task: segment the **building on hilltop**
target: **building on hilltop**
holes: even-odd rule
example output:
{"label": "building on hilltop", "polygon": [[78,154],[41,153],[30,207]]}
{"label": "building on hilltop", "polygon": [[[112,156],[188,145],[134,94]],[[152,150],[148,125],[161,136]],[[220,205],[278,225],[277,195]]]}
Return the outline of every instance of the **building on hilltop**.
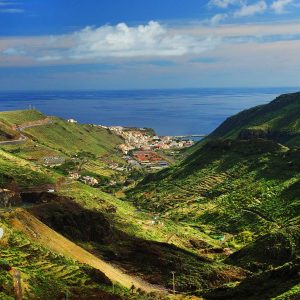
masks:
{"label": "building on hilltop", "polygon": [[69,123],[73,123],[74,124],[79,123],[74,119],[68,119],[67,122]]}

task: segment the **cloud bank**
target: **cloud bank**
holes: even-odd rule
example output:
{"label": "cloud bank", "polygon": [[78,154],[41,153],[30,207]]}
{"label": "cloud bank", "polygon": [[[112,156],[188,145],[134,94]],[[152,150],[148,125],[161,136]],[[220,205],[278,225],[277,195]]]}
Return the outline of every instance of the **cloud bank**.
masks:
{"label": "cloud bank", "polygon": [[97,28],[87,27],[79,32],[75,32],[72,37],[76,45],[71,48],[69,53],[71,57],[75,59],[90,58],[115,57],[148,57],[159,56],[163,57],[176,56],[182,56],[188,54],[199,54],[214,48],[219,43],[219,39],[211,37],[199,38],[187,35],[181,35],[172,33],[157,22],[152,21],[145,25],[140,25],[136,27],[128,27],[125,23],[121,23],[115,26],[104,26]]}
{"label": "cloud bank", "polygon": [[282,14],[288,12],[287,8],[293,4],[295,8],[300,5],[295,4],[295,0],[274,0],[268,3],[266,0],[257,0],[256,2],[247,0],[210,0],[208,3],[208,7],[213,8],[222,9],[227,11],[224,13],[219,13],[213,16],[210,21],[212,25],[216,25],[229,18],[230,17],[235,18],[239,18],[248,17],[267,12],[278,14]]}
{"label": "cloud bank", "polygon": [[277,0],[272,3],[271,7],[274,11],[274,12],[278,14],[285,13],[286,11],[286,7],[294,2],[293,0]]}
{"label": "cloud bank", "polygon": [[4,13],[15,14],[23,13],[24,11],[24,9],[20,8],[20,3],[11,1],[6,0],[8,1],[0,1],[0,13]]}
{"label": "cloud bank", "polygon": [[267,5],[265,1],[259,1],[259,2],[249,5],[247,5],[243,4],[240,9],[235,12],[234,15],[236,17],[244,17],[254,15],[259,13],[263,13],[267,8]]}
{"label": "cloud bank", "polygon": [[17,45],[11,45],[8,47],[0,50],[0,54],[10,56],[15,56],[22,55],[40,62],[60,61],[73,60],[99,60],[109,58],[178,57],[188,55],[199,54],[213,49],[220,44],[221,39],[213,35],[195,36],[188,34],[179,34],[154,21],[151,21],[147,24],[130,27],[123,22],[115,26],[87,27],[81,30],[68,35],[54,36],[42,41],[35,41],[34,47],[32,44],[25,41],[18,41]]}

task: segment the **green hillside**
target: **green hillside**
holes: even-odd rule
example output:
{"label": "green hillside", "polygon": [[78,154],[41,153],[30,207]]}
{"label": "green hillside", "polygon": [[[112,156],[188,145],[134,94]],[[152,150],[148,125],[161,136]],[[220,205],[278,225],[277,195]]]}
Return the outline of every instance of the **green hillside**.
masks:
{"label": "green hillside", "polygon": [[210,135],[208,139],[221,138],[239,138],[243,139],[256,138],[266,138],[278,141],[278,142],[293,146],[297,145],[300,146],[300,93],[294,93],[292,94],[287,94],[279,96],[275,100],[268,104],[259,106],[249,109],[229,118]]}
{"label": "green hillside", "polygon": [[36,165],[24,159],[18,157],[2,150],[0,150],[0,188],[9,188],[14,186],[20,189],[32,188],[36,188],[49,185],[49,186],[53,186],[58,179],[60,178],[59,175],[52,172],[38,165]]}
{"label": "green hillside", "polygon": [[[13,296],[11,268],[20,268],[26,279],[28,293],[52,293],[44,282],[52,282],[55,288],[74,295],[74,299],[96,294],[104,299],[117,299],[121,293],[125,299],[151,299],[164,297],[164,293],[173,288],[172,272],[175,272],[176,290],[181,293],[193,294],[208,299],[297,299],[300,293],[299,285],[300,227],[300,150],[298,142],[299,123],[298,94],[281,96],[268,105],[248,110],[228,119],[215,132],[193,148],[192,154],[183,161],[161,172],[149,174],[130,189],[122,189],[114,195],[104,192],[101,186],[92,187],[69,177],[68,168],[83,150],[88,159],[80,172],[102,176],[114,174],[108,169],[111,162],[123,163],[121,155],[116,149],[123,140],[108,131],[91,125],[72,124],[55,117],[47,117],[36,111],[24,111],[0,113],[0,120],[3,124],[4,139],[15,140],[19,134],[27,137],[19,143],[10,145],[2,144],[0,154],[1,220],[13,242],[4,240],[5,251],[0,253],[9,269],[1,271],[3,285],[1,290],[7,298]],[[146,290],[165,291],[160,295],[150,295],[140,291],[131,294],[124,288],[112,289],[111,284],[91,268],[87,269],[76,260],[89,262],[90,255],[86,251],[92,253],[98,260],[122,270],[125,274],[124,285],[129,287],[131,278]],[[67,161],[62,166],[51,167],[44,165],[43,159],[48,156],[62,157]],[[32,269],[28,258],[37,246],[38,251]],[[11,135],[15,124],[20,125],[21,131]],[[57,240],[49,240],[50,231],[57,236]],[[45,273],[45,278],[40,278],[40,264]],[[63,248],[64,257],[54,251]],[[55,193],[49,193],[48,188],[55,188]],[[76,261],[69,262],[69,253]],[[94,276],[102,278],[103,282],[96,281]],[[81,247],[76,257],[77,246]],[[49,300],[56,298],[50,294]]]}
{"label": "green hillside", "polygon": [[73,124],[61,119],[53,117],[51,124],[44,126],[39,126],[26,129],[24,132],[34,140],[52,149],[57,150],[67,155],[71,155],[82,149],[94,153],[95,155],[102,156],[116,152],[115,147],[123,141],[117,136],[111,133],[107,130],[89,125]]}
{"label": "green hillside", "polygon": [[[26,159],[25,150],[29,145],[21,145],[20,151],[13,151],[14,145],[5,146],[0,152],[0,162],[1,187],[9,190],[2,193],[0,203],[5,211],[13,210],[17,207],[25,208],[50,227],[99,257],[120,267],[129,275],[137,275],[149,283],[158,285],[164,288],[172,288],[172,270],[177,273],[177,290],[183,292],[194,291],[200,289],[221,286],[226,283],[243,279],[248,274],[242,268],[225,264],[218,261],[213,253],[208,254],[200,253],[199,246],[204,242],[207,248],[220,249],[220,244],[205,234],[187,225],[179,224],[166,218],[154,222],[155,214],[137,210],[132,204],[119,199],[100,190],[70,179],[58,169],[43,166],[36,160]],[[25,143],[37,144],[39,150],[42,145],[47,150],[58,146],[57,153],[63,153],[66,157],[77,150],[71,140],[75,135],[85,131],[86,139],[94,142],[95,148],[98,130],[84,125],[76,125],[67,123],[60,119],[52,118],[53,123],[29,128],[21,132],[29,138]],[[57,132],[62,133],[62,128],[66,128],[63,140]],[[88,144],[85,148],[82,143],[83,150],[94,151]],[[55,188],[56,193],[47,193],[48,188]],[[47,243],[42,243],[43,247],[47,248]],[[25,222],[25,229],[30,225]],[[107,148],[106,151],[110,151],[114,148]]]}
{"label": "green hillside", "polygon": [[[86,295],[80,299],[95,299],[95,297],[112,297],[108,291],[112,291],[111,282],[100,272],[95,270],[88,266],[77,263],[30,241],[26,236],[12,229],[10,224],[3,221],[11,217],[7,214],[2,214],[0,226],[6,231],[4,237],[0,242],[1,251],[0,264],[0,299],[15,299],[16,287],[13,289],[14,272],[19,271],[21,278],[21,291],[25,299],[67,299],[65,298],[74,299],[82,295]],[[117,295],[114,299],[118,299]]]}
{"label": "green hillside", "polygon": [[[236,265],[253,272],[267,272],[275,268],[280,268],[289,262],[294,270],[298,270],[295,261],[300,254],[298,250],[300,229],[300,147],[300,93],[279,96],[269,104],[244,111],[230,118],[203,141],[196,145],[185,160],[177,165],[155,174],[148,175],[137,186],[127,193],[127,198],[140,208],[156,212],[163,218],[167,218],[197,228],[212,238],[218,240],[222,240],[223,247],[229,247],[234,251],[242,249],[226,259],[226,263]],[[245,284],[223,293],[207,292],[206,297],[213,299],[247,299],[244,287],[251,289],[246,279]],[[290,284],[283,284],[272,296],[273,297],[286,293],[291,289],[299,296],[299,290],[295,287],[298,279],[293,279]],[[266,283],[265,289],[261,290],[250,299],[271,299],[272,283]],[[265,273],[252,282],[263,284],[262,280],[266,280],[269,274]],[[273,287],[278,284],[279,278],[273,282]],[[288,278],[282,275],[283,282],[287,282]]]}
{"label": "green hillside", "polygon": [[20,125],[26,123],[26,122],[37,121],[45,118],[46,116],[40,112],[35,110],[17,110],[19,111],[14,111],[0,112],[0,120],[5,123],[10,124]]}
{"label": "green hillside", "polygon": [[113,173],[108,167],[109,163],[116,162],[120,164],[124,164],[121,152],[117,151],[117,146],[123,142],[121,138],[108,130],[95,126],[89,125],[68,123],[66,120],[54,117],[48,117],[35,110],[26,110],[22,111],[0,112],[0,140],[15,140],[21,133],[12,129],[16,125],[21,126],[22,134],[26,136],[24,142],[11,145],[0,145],[4,149],[21,157],[42,164],[44,163],[44,159],[54,157],[61,157],[68,160],[75,156],[77,153],[83,150],[92,154],[96,157],[87,165],[87,169],[102,175],[108,176]]}
{"label": "green hillside", "polygon": [[236,141],[230,140],[218,140],[209,142],[190,157],[185,162],[178,166],[146,178],[127,196],[133,199],[135,204],[141,207],[153,210],[167,217],[197,224],[212,232],[218,230],[234,234],[249,230],[254,234],[292,222],[299,222],[299,194],[300,149],[289,149],[272,141],[262,140]]}

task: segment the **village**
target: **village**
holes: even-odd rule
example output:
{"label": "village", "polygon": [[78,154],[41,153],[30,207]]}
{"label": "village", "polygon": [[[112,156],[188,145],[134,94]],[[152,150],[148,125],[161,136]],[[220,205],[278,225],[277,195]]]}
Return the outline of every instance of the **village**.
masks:
{"label": "village", "polygon": [[152,130],[144,128],[134,128],[118,126],[113,126],[109,127],[105,126],[99,126],[113,132],[122,137],[125,142],[118,147],[123,152],[125,160],[133,167],[140,167],[152,170],[159,170],[169,166],[170,160],[163,154],[166,150],[170,152],[185,148],[190,147],[194,144],[194,141],[190,139],[185,139],[181,137],[167,136],[157,136]]}

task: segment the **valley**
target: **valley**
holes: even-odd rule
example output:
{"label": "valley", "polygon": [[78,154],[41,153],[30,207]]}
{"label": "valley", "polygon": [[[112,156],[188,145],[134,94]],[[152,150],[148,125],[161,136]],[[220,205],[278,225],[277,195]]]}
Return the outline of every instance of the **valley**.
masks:
{"label": "valley", "polygon": [[15,294],[12,270],[19,270],[23,279],[22,292],[26,299],[120,299],[297,299],[300,295],[299,261],[300,231],[300,150],[299,145],[300,93],[281,95],[269,104],[244,111],[228,119],[212,133],[191,147],[181,149],[170,166],[154,173],[129,164],[123,153],[124,137],[107,128],[70,122],[60,118],[46,116],[36,110],[0,112],[0,200],[1,210],[0,223],[6,234],[0,241],[0,294],[3,299],[13,299]]}

